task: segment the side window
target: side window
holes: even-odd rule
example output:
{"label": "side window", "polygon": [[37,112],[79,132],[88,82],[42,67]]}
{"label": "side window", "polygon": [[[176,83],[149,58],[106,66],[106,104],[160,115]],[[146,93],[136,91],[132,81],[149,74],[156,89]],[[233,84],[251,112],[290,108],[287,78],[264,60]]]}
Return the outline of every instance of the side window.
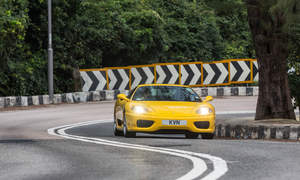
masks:
{"label": "side window", "polygon": [[154,97],[153,96],[153,91],[151,89],[153,88],[146,86],[141,86],[143,87],[139,87],[135,92],[132,98],[132,100],[141,101],[148,101],[153,100],[156,98]]}
{"label": "side window", "polygon": [[183,89],[179,92],[182,93],[183,97],[183,101],[193,101],[191,94],[191,92],[186,88]]}
{"label": "side window", "polygon": [[135,96],[131,98],[134,100],[142,100],[144,88],[146,87],[141,87],[137,89],[134,95]]}
{"label": "side window", "polygon": [[184,101],[190,101],[194,102],[196,101],[200,101],[200,99],[196,93],[191,89],[189,88],[185,88],[182,93],[184,96]]}
{"label": "side window", "polygon": [[192,99],[192,101],[202,102],[201,98],[200,97],[193,89],[189,88],[186,89],[191,93]]}

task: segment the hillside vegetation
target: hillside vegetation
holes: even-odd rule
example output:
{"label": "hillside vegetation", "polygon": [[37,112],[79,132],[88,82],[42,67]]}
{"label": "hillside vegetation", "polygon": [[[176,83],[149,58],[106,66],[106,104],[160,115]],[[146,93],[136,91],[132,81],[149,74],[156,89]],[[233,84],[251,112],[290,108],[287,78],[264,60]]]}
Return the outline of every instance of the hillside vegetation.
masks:
{"label": "hillside vegetation", "polygon": [[[164,62],[212,61],[233,58],[255,58],[255,54],[248,25],[246,7],[242,0],[170,0],[166,1],[158,0],[53,0],[53,38],[54,60],[54,83],[55,93],[68,92],[74,91],[73,72],[80,68],[95,68],[144,64]],[[19,95],[47,94],[47,46],[48,42],[47,21],[47,0],[0,0],[0,96]]]}

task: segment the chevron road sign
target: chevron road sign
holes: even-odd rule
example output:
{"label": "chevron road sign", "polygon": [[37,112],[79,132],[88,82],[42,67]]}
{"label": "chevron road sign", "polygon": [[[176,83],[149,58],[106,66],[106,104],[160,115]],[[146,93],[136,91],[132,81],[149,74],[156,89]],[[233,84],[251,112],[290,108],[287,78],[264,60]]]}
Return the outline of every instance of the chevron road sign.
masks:
{"label": "chevron road sign", "polygon": [[230,64],[230,76],[231,81],[238,82],[250,81],[251,79],[251,72],[250,61],[231,61]]}
{"label": "chevron road sign", "polygon": [[213,63],[211,64],[203,64],[203,83],[204,85],[217,84],[221,84],[228,83],[228,74],[229,76],[228,69],[228,63]]}
{"label": "chevron road sign", "polygon": [[159,84],[178,84],[179,82],[179,65],[157,65],[156,68],[156,83]]}
{"label": "chevron road sign", "polygon": [[154,82],[154,67],[139,67],[137,68],[131,68],[131,90],[140,84],[153,84]]}
{"label": "chevron road sign", "polygon": [[129,69],[108,69],[107,71],[109,82],[109,89],[112,90],[128,90],[129,88]]}
{"label": "chevron road sign", "polygon": [[252,61],[253,65],[253,81],[258,81],[259,77],[258,72],[258,65],[257,61]]}
{"label": "chevron road sign", "polygon": [[93,69],[84,69],[80,70],[83,91],[112,90],[127,90],[135,88],[140,84],[151,84],[155,83],[160,84],[179,84],[191,86],[228,85],[238,83],[253,83],[254,81],[258,81],[259,77],[258,64],[256,60],[252,59],[238,59],[234,60],[226,60],[207,63],[198,62],[192,63],[174,63],[156,64],[141,66],[134,66],[115,68]]}
{"label": "chevron road sign", "polygon": [[201,83],[201,64],[183,64],[185,65],[181,65],[181,84],[184,85],[200,85]]}
{"label": "chevron road sign", "polygon": [[92,91],[105,90],[107,89],[106,72],[104,71],[80,71],[80,73],[82,81],[82,91]]}

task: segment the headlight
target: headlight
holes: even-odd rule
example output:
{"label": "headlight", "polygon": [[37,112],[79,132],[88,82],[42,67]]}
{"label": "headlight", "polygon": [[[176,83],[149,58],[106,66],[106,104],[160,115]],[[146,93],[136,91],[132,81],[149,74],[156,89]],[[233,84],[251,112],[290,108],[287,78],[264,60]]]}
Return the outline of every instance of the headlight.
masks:
{"label": "headlight", "polygon": [[212,111],[209,107],[200,107],[196,112],[197,112],[197,114],[204,115],[208,115],[213,112]]}
{"label": "headlight", "polygon": [[143,114],[147,112],[147,109],[145,107],[141,106],[133,106],[132,110],[134,111],[132,112],[139,114]]}

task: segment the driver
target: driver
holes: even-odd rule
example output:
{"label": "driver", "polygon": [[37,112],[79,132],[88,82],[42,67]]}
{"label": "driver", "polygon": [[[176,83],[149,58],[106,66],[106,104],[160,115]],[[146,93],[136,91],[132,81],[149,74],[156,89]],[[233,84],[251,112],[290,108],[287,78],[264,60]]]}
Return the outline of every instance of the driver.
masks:
{"label": "driver", "polygon": [[144,100],[151,100],[152,98],[151,92],[149,88],[145,88],[144,93]]}

